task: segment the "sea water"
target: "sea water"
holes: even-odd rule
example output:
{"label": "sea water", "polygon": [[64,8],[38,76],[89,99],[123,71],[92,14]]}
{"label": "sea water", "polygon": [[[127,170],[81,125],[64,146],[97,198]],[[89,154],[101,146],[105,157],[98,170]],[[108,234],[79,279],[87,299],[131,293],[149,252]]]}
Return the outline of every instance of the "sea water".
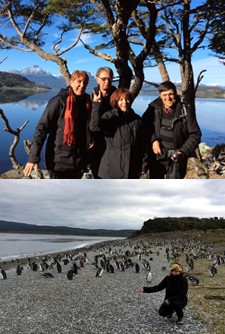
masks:
{"label": "sea water", "polygon": [[0,261],[4,261],[12,259],[36,256],[58,252],[62,252],[95,244],[99,242],[112,240],[119,239],[123,239],[125,238],[111,237],[85,236],[67,235],[33,234],[6,233],[0,233]]}

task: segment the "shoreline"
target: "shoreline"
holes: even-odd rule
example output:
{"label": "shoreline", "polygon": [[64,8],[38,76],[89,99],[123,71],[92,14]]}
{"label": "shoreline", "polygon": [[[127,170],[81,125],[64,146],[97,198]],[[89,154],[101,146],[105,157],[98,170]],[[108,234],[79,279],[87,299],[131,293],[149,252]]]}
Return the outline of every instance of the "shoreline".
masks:
{"label": "shoreline", "polygon": [[27,265],[30,259],[31,262],[39,260],[37,261],[39,261],[44,258],[49,259],[47,260],[52,259],[58,256],[67,256],[69,255],[73,257],[74,256],[79,254],[80,253],[97,252],[98,249],[103,247],[103,248],[111,245],[111,244],[115,245],[115,242],[125,242],[123,241],[127,239],[113,239],[111,240],[101,241],[93,243],[93,244],[82,246],[78,246],[75,248],[70,249],[62,251],[56,251],[39,253],[31,255],[32,256],[18,257],[14,256],[14,258],[6,259],[0,258],[0,267],[1,267],[7,270],[11,270],[16,268],[17,264],[26,265]]}
{"label": "shoreline", "polygon": [[[9,262],[12,260],[22,260],[31,257],[35,258],[36,257],[46,256],[46,254],[53,254],[70,252],[79,248],[88,248],[91,246],[101,242],[112,241],[114,241],[117,237],[107,237],[101,236],[103,237],[94,236],[92,241],[89,236],[82,236],[86,238],[87,239],[81,240],[83,239],[79,239],[80,235],[71,235],[71,240],[65,239],[60,240],[62,241],[51,241],[52,243],[56,242],[63,245],[64,243],[64,247],[55,247],[55,249],[42,251],[43,250],[24,252],[20,254],[6,255],[0,257],[0,263],[5,262]],[[73,242],[73,241],[77,243],[78,242],[82,242],[81,244],[73,246],[66,246],[67,242]],[[51,236],[56,236],[69,237],[69,235],[59,235],[55,234]],[[122,240],[127,239],[124,237],[118,237],[118,240]],[[40,234],[35,234],[36,235],[38,236]],[[24,233],[20,233],[18,234],[22,234]],[[99,238],[99,240],[96,239]]]}

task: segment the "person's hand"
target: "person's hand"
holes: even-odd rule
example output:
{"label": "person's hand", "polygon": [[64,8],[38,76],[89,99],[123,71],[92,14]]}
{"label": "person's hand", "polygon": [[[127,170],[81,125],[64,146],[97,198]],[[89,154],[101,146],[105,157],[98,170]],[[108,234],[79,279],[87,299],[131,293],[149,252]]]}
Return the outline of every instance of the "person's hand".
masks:
{"label": "person's hand", "polygon": [[137,290],[141,293],[145,292],[144,291],[144,288],[142,287],[141,287]]}
{"label": "person's hand", "polygon": [[167,298],[164,302],[164,304],[169,305],[170,303],[168,299]]}
{"label": "person's hand", "polygon": [[176,150],[172,156],[171,155],[171,160],[173,160],[175,162],[180,162],[178,161],[182,160],[183,156],[183,152],[178,150],[177,151]]}
{"label": "person's hand", "polygon": [[23,171],[25,177],[26,175],[27,177],[31,175],[32,170],[35,168],[37,168],[37,164],[33,163],[30,163],[28,162],[25,167]]}
{"label": "person's hand", "polygon": [[152,149],[154,153],[154,154],[159,155],[161,155],[162,152],[161,151],[160,144],[158,140],[155,140],[152,145]]}
{"label": "person's hand", "polygon": [[150,179],[150,171],[148,170],[146,171],[142,171],[139,176],[140,179]]}
{"label": "person's hand", "polygon": [[93,94],[93,102],[101,102],[101,92],[100,89],[98,95],[94,89]]}

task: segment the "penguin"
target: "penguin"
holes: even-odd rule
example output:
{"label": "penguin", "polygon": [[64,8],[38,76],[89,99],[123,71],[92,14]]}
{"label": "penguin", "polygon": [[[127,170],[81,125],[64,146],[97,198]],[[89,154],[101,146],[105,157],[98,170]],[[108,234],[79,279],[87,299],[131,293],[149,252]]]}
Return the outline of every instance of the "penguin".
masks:
{"label": "penguin", "polygon": [[0,272],[3,280],[6,279],[7,279],[7,275],[5,270],[4,269],[0,267]]}
{"label": "penguin", "polygon": [[62,266],[61,265],[57,260],[56,264],[58,273],[61,273],[62,271]]}
{"label": "penguin", "polygon": [[136,263],[135,266],[135,272],[138,273],[139,273],[140,269],[140,267],[138,263]]}
{"label": "penguin", "polygon": [[149,284],[152,280],[152,273],[149,271],[146,276],[146,280]]}
{"label": "penguin", "polygon": [[47,278],[54,278],[54,277],[51,273],[47,272],[48,273],[40,274],[43,276]]}
{"label": "penguin", "polygon": [[16,273],[19,277],[22,273],[22,266],[21,268],[20,264],[18,264],[16,269]]}
{"label": "penguin", "polygon": [[99,268],[96,273],[95,277],[101,277],[104,271],[104,269],[103,268]]}
{"label": "penguin", "polygon": [[67,273],[67,278],[70,280],[72,280],[74,275],[74,272],[71,268]]}

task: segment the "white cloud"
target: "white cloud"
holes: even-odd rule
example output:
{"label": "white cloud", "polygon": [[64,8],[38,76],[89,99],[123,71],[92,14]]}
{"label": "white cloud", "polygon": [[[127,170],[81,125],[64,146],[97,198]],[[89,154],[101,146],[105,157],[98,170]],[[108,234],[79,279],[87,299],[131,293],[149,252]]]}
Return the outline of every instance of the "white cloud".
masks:
{"label": "white cloud", "polygon": [[225,180],[181,180],[177,181],[171,180],[75,180],[53,180],[22,180],[5,180],[0,183],[1,196],[0,203],[0,220],[4,220],[36,224],[57,226],[61,225],[84,228],[129,229],[140,229],[145,221],[151,218],[172,216],[215,217],[225,217]]}

